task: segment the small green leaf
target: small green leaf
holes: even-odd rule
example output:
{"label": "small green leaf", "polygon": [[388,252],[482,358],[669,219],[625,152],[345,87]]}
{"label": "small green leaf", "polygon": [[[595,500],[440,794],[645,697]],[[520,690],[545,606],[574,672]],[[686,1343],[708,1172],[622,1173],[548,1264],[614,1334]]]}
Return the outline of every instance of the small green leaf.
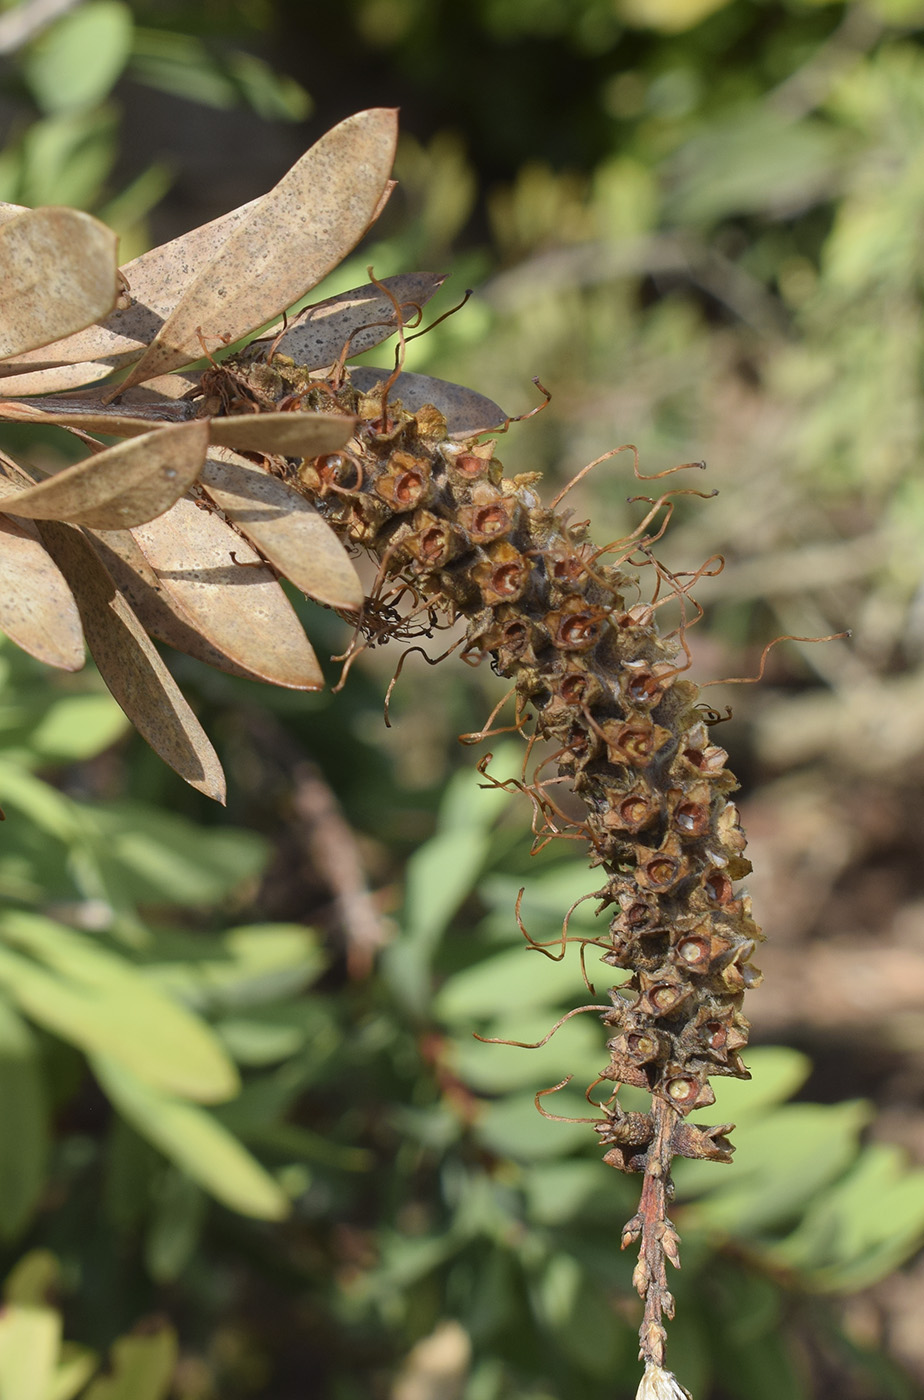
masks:
{"label": "small green leaf", "polygon": [[7,1307],[0,1316],[0,1395],[11,1400],[45,1400],[52,1382],[60,1346],[62,1326],[60,1313],[48,1306],[14,1304]]}
{"label": "small green leaf", "polygon": [[31,733],[30,744],[41,758],[57,762],[77,762],[95,756],[106,749],[126,732],[129,726],[127,719],[110,695],[102,693],[64,696],[54,702]]}
{"label": "small green leaf", "polygon": [[103,1088],[130,1124],[216,1199],[239,1213],[262,1219],[280,1220],[290,1212],[290,1202],[275,1180],[240,1143],[209,1112],[158,1091],[114,1061],[102,1056],[93,1056],[93,1067]]}
{"label": "small green leaf", "polygon": [[91,0],[50,26],[31,48],[24,63],[24,76],[39,105],[45,112],[54,113],[95,105],[106,97],[125,66],[130,49],[133,21],[129,7],[114,0]]}
{"label": "small green leaf", "polygon": [[124,1337],[115,1342],[111,1350],[111,1375],[97,1378],[86,1392],[84,1400],[166,1400],[170,1390],[177,1357],[177,1342],[173,1328],[162,1325],[156,1332]]}

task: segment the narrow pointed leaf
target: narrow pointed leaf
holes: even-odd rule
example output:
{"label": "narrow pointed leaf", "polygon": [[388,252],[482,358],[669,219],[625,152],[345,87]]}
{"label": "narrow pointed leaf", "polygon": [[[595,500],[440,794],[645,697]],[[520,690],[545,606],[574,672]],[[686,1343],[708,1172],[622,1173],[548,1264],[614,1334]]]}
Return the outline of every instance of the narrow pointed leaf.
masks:
{"label": "narrow pointed leaf", "polygon": [[[348,359],[377,345],[395,333],[398,322],[394,301],[379,288],[371,283],[339,294],[306,309],[280,337],[269,336],[253,343],[251,349],[275,346],[275,352],[290,357],[297,365],[312,369],[328,366],[337,361],[346,349]],[[382,286],[388,289],[402,310],[402,323],[417,322],[417,309],[426,304],[446,280],[445,275],[422,272],[381,279]]]}
{"label": "narrow pointed leaf", "polygon": [[22,525],[4,516],[0,516],[0,629],[18,646],[44,663],[69,671],[79,670],[84,665],[84,644],[78,609],[63,576],[30,527]]}
{"label": "narrow pointed leaf", "polygon": [[12,514],[34,519],[55,520],[102,529],[128,528],[162,514],[193,484],[204,463],[209,434],[207,421],[200,421],[158,429],[106,450],[34,486],[3,496],[4,507]]}
{"label": "narrow pointed leaf", "polygon": [[99,1055],[93,1062],[95,1072],[102,1086],[123,1117],[142,1135],[218,1200],[240,1213],[262,1219],[279,1220],[289,1213],[290,1203],[276,1182],[236,1138],[214,1117],[205,1110],[156,1091],[121,1066]]}
{"label": "narrow pointed leaf", "polygon": [[57,397],[44,400],[0,400],[0,419],[35,424],[39,423],[75,427],[87,432],[129,438],[151,432],[154,425],[171,426],[195,421],[195,406],[187,402],[168,402],[146,408],[141,416],[138,409],[130,405],[115,404],[104,407],[96,400]]}
{"label": "narrow pointed leaf", "polygon": [[6,393],[25,394],[48,393],[91,382],[140,357],[199,270],[215,256],[232,230],[245,220],[258,201],[253,201],[140,256],[120,269],[128,284],[128,306],[114,310],[100,323],[41,347],[4,366],[4,373],[16,375],[3,386]]}
{"label": "narrow pointed leaf", "polygon": [[[135,402],[117,403],[102,408],[98,400],[56,397],[43,401],[0,400],[0,419],[19,422],[52,424],[79,428],[87,432],[130,438],[151,432],[153,422],[166,426],[209,421],[211,441],[222,446],[294,457],[315,456],[335,450],[344,444],[352,434],[355,421],[347,415],[294,412],[248,414],[196,420],[196,406],[193,402],[178,400],[140,405]],[[100,524],[100,528],[118,528],[127,523],[116,521],[107,527]]]}
{"label": "narrow pointed leaf", "polygon": [[7,1239],[21,1230],[32,1214],[44,1189],[49,1141],[49,1108],[42,1068],[42,1053],[36,1035],[5,997],[0,1002],[0,1112],[5,1129],[0,1139],[0,1234]]}
{"label": "narrow pointed leaf", "polygon": [[172,591],[164,585],[150,565],[129,531],[89,532],[88,538],[147,633],[177,650],[194,657],[215,668],[243,678],[280,685],[286,684],[284,677],[256,675],[233,661],[198,632],[193,617],[188,614]]}
{"label": "narrow pointed leaf", "polygon": [[376,213],[393,161],[397,132],[397,113],[390,109],[372,109],[349,117],[323,136],[257,205],[247,219],[233,230],[216,256],[193,281],[126,382],[131,385],[191,362],[202,354],[200,333],[234,340],[282,312],[318,282],[355,246]]}
{"label": "narrow pointed leaf", "polygon": [[[472,435],[502,426],[509,418],[498,405],[486,397],[462,386],[421,374],[401,372],[389,392],[389,401],[399,401],[411,412],[416,412],[425,405],[433,405],[445,416],[449,433],[457,436]],[[371,392],[390,378],[390,370],[365,366],[351,369],[350,380],[354,386],[364,392]]]}
{"label": "narrow pointed leaf", "polygon": [[3,943],[0,975],[14,997],[35,1019],[89,1051],[98,1049],[114,1057],[148,1082],[160,1088],[202,1102],[223,1102],[239,1090],[238,1074],[212,1029],[123,957],[96,944],[91,938],[48,919],[22,910],[8,910],[0,919]]}
{"label": "narrow pointed leaf", "polygon": [[211,441],[217,446],[296,457],[312,457],[336,450],[347,442],[353,431],[355,420],[347,415],[325,415],[307,412],[280,412],[237,415],[209,419]]}
{"label": "narrow pointed leaf", "polygon": [[134,538],[163,585],[177,598],[194,625],[213,645],[249,672],[268,679],[283,676],[281,683],[296,689],[321,689],[324,682],[320,667],[291,604],[270,569],[265,566],[247,541],[213,512],[199,509],[192,500],[180,500],[167,514],[131,531]]}
{"label": "narrow pointed leaf", "polygon": [[288,580],[307,595],[333,608],[358,612],[364,601],[364,587],[341,541],[313,505],[287,483],[230,452],[215,447],[209,455],[201,478],[203,487],[228,518]]}
{"label": "narrow pointed leaf", "polygon": [[118,292],[116,273],[116,236],[91,216],[75,210],[51,207],[28,211],[0,226],[0,285],[4,290],[0,305],[0,358],[4,359],[44,345],[62,335],[79,330],[106,315],[115,305]]}
{"label": "narrow pointed leaf", "polygon": [[165,664],[85,537],[75,528],[54,522],[42,522],[38,528],[44,544],[67,580],[80,611],[84,634],[102,676],[117,702],[149,745],[188,783],[222,803],[225,798],[224,778],[218,758]]}

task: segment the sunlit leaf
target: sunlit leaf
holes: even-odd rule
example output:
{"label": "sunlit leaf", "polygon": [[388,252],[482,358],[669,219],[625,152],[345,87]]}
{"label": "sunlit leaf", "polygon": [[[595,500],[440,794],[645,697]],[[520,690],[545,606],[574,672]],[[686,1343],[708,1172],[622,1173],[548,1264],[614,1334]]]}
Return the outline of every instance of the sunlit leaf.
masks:
{"label": "sunlit leaf", "polygon": [[177,1356],[177,1339],[171,1326],[163,1324],[155,1331],[146,1330],[136,1335],[121,1337],[113,1345],[111,1351],[111,1374],[98,1377],[85,1393],[84,1400],[166,1400],[171,1390]]}
{"label": "sunlit leaf", "polygon": [[0,1395],[14,1400],[47,1400],[61,1341],[62,1322],[60,1314],[52,1307],[40,1305],[13,1305],[5,1308],[0,1316]]}
{"label": "sunlit leaf", "polygon": [[[399,400],[408,411],[416,412],[425,405],[433,405],[445,416],[449,433],[457,436],[470,435],[503,425],[508,417],[499,406],[484,396],[457,384],[410,372],[402,372],[396,379],[389,392],[389,401],[393,403]],[[363,392],[371,392],[390,378],[389,370],[360,365],[350,371],[351,384]]]}
{"label": "sunlit leaf", "polygon": [[229,235],[217,256],[205,266],[184,294],[125,383],[135,384],[195,360],[202,354],[201,333],[235,339],[279,314],[320,281],[351,249],[369,226],[385,187],[393,160],[397,129],[397,113],[390,109],[372,109],[351,116],[326,133],[255,207],[250,216]]}
{"label": "sunlit leaf", "polygon": [[274,576],[244,538],[212,512],[198,509],[192,500],[180,500],[167,514],[132,531],[133,536],[163,585],[173,593],[198,630],[222,652],[250,672],[295,688],[318,689],[323,685],[323,674],[289,600]]}
{"label": "sunlit leaf", "polygon": [[223,803],[225,794],[224,778],[216,754],[169,671],[87,540],[75,528],[54,522],[41,522],[39,528],[43,541],[68,582],[79,607],[86,640],[106,684],[135,727],[156,752],[190,784]]}
{"label": "sunlit leaf", "polygon": [[[120,269],[128,284],[131,305],[114,311],[102,322],[16,359],[17,377],[3,384],[4,392],[20,394],[52,393],[106,377],[113,370],[139,357],[201,268],[213,258],[232,230],[245,220],[258,201],[252,201],[140,256]],[[0,219],[6,210],[17,206],[0,206]]]}
{"label": "sunlit leaf", "polygon": [[116,275],[116,236],[88,214],[64,208],[49,207],[26,212],[0,226],[0,283],[4,290],[0,308],[0,358],[4,359],[47,344],[52,339],[84,327],[108,313],[115,304],[118,290]]}
{"label": "sunlit leaf", "polygon": [[207,422],[199,421],[162,428],[113,447],[65,469],[39,484],[3,495],[3,507],[12,514],[34,519],[55,520],[102,529],[117,529],[143,523],[164,512],[193,484],[203,465],[209,437]]}
{"label": "sunlit leaf", "polygon": [[205,1110],[158,1092],[121,1066],[98,1055],[93,1061],[95,1072],[108,1096],[131,1125],[215,1198],[239,1213],[263,1219],[276,1220],[284,1218],[290,1211],[289,1200],[275,1181],[239,1141]]}
{"label": "sunlit leaf", "polygon": [[221,449],[212,449],[202,475],[202,485],[223,512],[295,586],[310,597],[335,608],[356,611],[362,607],[365,592],[351,559],[337,536],[312,504],[279,478],[259,469],[247,460]]}
{"label": "sunlit leaf", "polygon": [[77,606],[62,574],[37,538],[33,527],[21,525],[5,516],[0,516],[0,628],[18,646],[46,664],[70,671],[80,670],[84,663],[84,642]]}

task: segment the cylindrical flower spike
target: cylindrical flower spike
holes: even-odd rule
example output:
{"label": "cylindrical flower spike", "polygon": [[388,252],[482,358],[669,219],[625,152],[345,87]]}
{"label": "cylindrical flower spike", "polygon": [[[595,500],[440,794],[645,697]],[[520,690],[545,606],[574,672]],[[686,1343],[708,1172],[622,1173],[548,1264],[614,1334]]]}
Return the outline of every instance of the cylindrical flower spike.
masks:
{"label": "cylindrical flower spike", "polygon": [[[746,896],[736,896],[733,883],[750,870],[730,793],[736,786],[723,749],[709,740],[715,715],[700,702],[698,687],[683,677],[683,626],[676,640],[659,634],[655,605],[627,606],[626,597],[638,582],[624,571],[629,554],[644,557],[645,536],[614,545],[618,562],[610,565],[566,516],[540,504],[533,474],[507,481],[489,443],[450,439],[443,414],[430,404],[410,413],[379,390],[366,394],[353,389],[346,370],[338,383],[320,383],[302,396],[303,407],[354,416],[358,426],[344,453],[303,463],[298,475],[304,490],[346,541],[369,550],[379,561],[379,577],[362,623],[370,639],[401,637],[465,616],[469,622],[463,654],[470,663],[487,657],[496,673],[512,680],[517,703],[514,728],[525,734],[532,715],[535,735],[554,744],[554,755],[520,785],[532,799],[538,847],[559,834],[588,838],[592,863],[606,873],[600,896],[613,911],[607,934],[588,941],[603,949],[604,962],[630,974],[610,994],[612,1005],[603,1015],[610,1058],[600,1078],[649,1091],[650,1113],[624,1113],[614,1093],[597,1126],[608,1165],[644,1176],[639,1212],[623,1240],[640,1246],[635,1282],[644,1302],[640,1354],[650,1365],[640,1395],[664,1397],[685,1395],[663,1367],[665,1331],[661,1320],[674,1314],[665,1265],[679,1266],[678,1238],[667,1216],[674,1155],[730,1161],[729,1124],[707,1127],[690,1123],[688,1114],[715,1101],[708,1079],[714,1075],[749,1076],[738,1052],[746,1044],[748,1024],[741,1011],[744,990],[760,981],[750,959],[759,936]],[[260,367],[261,393],[285,400],[299,371],[278,360]],[[555,794],[568,781],[588,809],[583,823],[565,816]],[[656,565],[658,606],[674,591],[683,612],[686,590]]]}

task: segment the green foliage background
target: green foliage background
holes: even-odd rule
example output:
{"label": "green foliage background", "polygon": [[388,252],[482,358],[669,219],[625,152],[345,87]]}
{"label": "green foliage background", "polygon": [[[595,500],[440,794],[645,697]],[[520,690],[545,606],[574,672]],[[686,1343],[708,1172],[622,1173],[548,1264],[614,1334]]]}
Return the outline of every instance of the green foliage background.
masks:
{"label": "green foliage background", "polygon": [[[631,1396],[637,1380],[631,1264],[616,1248],[635,1186],[599,1165],[589,1127],[539,1117],[532,1096],[571,1073],[588,1083],[601,1066],[597,1023],[574,1020],[537,1053],[477,1044],[470,1033],[532,1039],[585,994],[578,967],[525,954],[511,914],[519,886],[532,935],[553,937],[565,908],[593,884],[580,855],[550,850],[530,861],[527,811],[479,783],[453,736],[479,727],[496,699],[489,676],[407,666],[386,731],[380,705],[396,657],[373,654],[338,697],[273,693],[175,659],[232,780],[228,812],[210,811],[134,740],[94,675],[50,676],[6,644],[0,650],[0,793],[6,814],[0,857],[0,1219],[9,1306],[0,1318],[2,1400],[204,1400],[464,1396],[466,1400]],[[773,652],[771,684],[758,695],[736,692],[729,744],[747,793],[824,794],[819,841],[869,792],[915,793],[922,773],[920,397],[924,86],[920,5],[692,0],[346,0],[337,7],[255,0],[186,6],[86,0],[3,58],[0,199],[89,207],[121,231],[124,256],[257,194],[320,132],[362,105],[401,104],[400,188],[374,238],[318,294],[421,265],[454,271],[436,314],[475,286],[471,304],[410,348],[409,366],[472,385],[517,414],[533,404],[533,374],[554,390],[552,407],[502,441],[508,471],[542,470],[557,487],[590,459],[630,438],[643,447],[643,471],[705,456],[719,499],[679,507],[665,555],[678,568],[722,551],[729,566],[700,590],[710,610],[693,653],[698,675],[740,673],[774,636],[853,630],[853,642]],[[924,1235],[924,1177],[895,1147],[865,1138],[873,1111],[844,1080],[839,1103],[797,1098],[811,1065],[796,1048],[757,1046],[751,1085],[722,1084],[714,1121],[737,1121],[735,1168],[682,1163],[676,1217],[685,1242],[669,1361],[699,1400],[914,1396],[919,1387],[842,1300],[901,1266]],[[319,779],[338,795],[374,890],[388,944],[371,974],[333,906],[327,871],[311,866],[298,792]],[[622,535],[638,517],[624,456],[599,468],[574,494],[600,540]],[[315,609],[311,632],[341,649],[342,630]],[[587,1105],[566,1090],[546,1104],[576,1115]]]}

